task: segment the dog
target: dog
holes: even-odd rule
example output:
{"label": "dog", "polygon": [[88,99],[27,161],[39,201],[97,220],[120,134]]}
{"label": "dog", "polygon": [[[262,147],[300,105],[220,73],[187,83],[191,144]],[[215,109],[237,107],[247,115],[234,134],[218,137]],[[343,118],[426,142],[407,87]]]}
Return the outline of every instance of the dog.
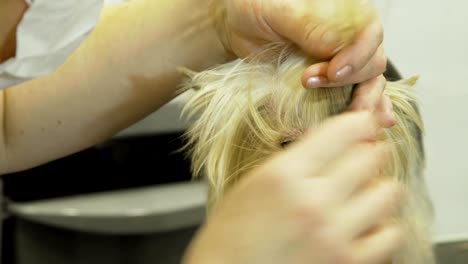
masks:
{"label": "dog", "polygon": [[[208,215],[222,199],[224,194],[231,188],[249,171],[271,155],[287,147],[288,143],[295,141],[307,130],[319,125],[324,120],[347,110],[352,98],[354,85],[332,88],[304,89],[300,81],[300,76],[307,66],[315,62],[300,51],[291,46],[286,47],[271,47],[252,58],[239,59],[197,73],[187,70],[183,71],[188,77],[182,86],[182,90],[192,90],[192,94],[183,109],[182,116],[194,120],[185,133],[186,144],[183,149],[191,160],[194,177],[204,176],[208,184],[207,211]],[[427,190],[424,177],[425,167],[425,155],[423,141],[424,126],[420,115],[414,90],[418,77],[413,77],[405,79],[387,82],[384,93],[391,99],[396,120],[394,127],[386,129],[379,140],[390,143],[391,157],[388,165],[379,177],[388,177],[401,183],[406,189],[405,203],[396,219],[404,229],[407,238],[401,251],[393,258],[392,263],[401,264],[426,264],[435,263],[431,239],[431,228],[433,216],[433,206]]]}
{"label": "dog", "polygon": [[[309,56],[293,45],[284,43],[266,45],[262,51],[246,58],[235,60],[197,73],[184,68],[179,69],[187,77],[181,86],[181,92],[190,90],[191,94],[182,112],[183,116],[193,121],[184,135],[187,143],[182,149],[191,160],[193,177],[205,177],[208,185],[207,211],[208,217],[225,195],[248,171],[261,164],[265,159],[287,147],[289,143],[298,139],[309,129],[319,126],[324,120],[347,110],[353,97],[354,85],[330,88],[304,89],[300,81],[302,74],[306,67],[320,61]],[[423,141],[424,125],[418,109],[418,104],[414,89],[418,76],[401,80],[387,82],[384,92],[391,100],[396,120],[395,126],[384,130],[379,140],[390,145],[390,161],[387,166],[376,179],[390,178],[401,183],[406,189],[405,201],[399,213],[392,221],[397,221],[402,227],[406,236],[402,249],[390,261],[395,264],[433,264],[435,260],[431,239],[431,228],[434,215],[433,207],[425,181],[425,153]],[[326,8],[316,10],[322,25],[334,30],[341,38],[341,47],[347,46],[374,14],[363,11],[359,1],[336,0],[327,2]],[[213,16],[222,40],[227,47],[229,35],[223,34],[227,9],[218,1],[213,1],[212,10]]]}

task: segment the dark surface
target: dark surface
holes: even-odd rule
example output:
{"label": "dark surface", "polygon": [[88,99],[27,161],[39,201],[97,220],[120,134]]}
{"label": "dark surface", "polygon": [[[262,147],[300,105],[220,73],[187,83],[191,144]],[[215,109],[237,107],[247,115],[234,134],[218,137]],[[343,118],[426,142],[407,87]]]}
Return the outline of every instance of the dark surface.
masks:
{"label": "dark surface", "polygon": [[468,240],[466,241],[461,241],[457,242],[445,243],[438,245],[435,248],[437,259],[438,264],[468,264]]}
{"label": "dark surface", "polygon": [[70,231],[52,227],[37,224],[22,220],[18,220],[16,224],[16,229],[14,243],[14,247],[18,249],[12,257],[11,262],[5,262],[4,264],[114,264],[179,264],[184,253],[197,227],[190,227],[172,232],[130,236],[121,236],[101,235]]}
{"label": "dark surface", "polygon": [[[190,180],[190,164],[179,150],[183,143],[180,133],[114,139],[103,144],[29,170],[3,176],[5,196],[14,201],[28,201],[113,190]],[[150,263],[176,263],[195,228],[162,234],[150,234],[143,236],[109,236],[78,233],[45,226],[17,219],[9,216],[3,222],[3,235],[2,264],[79,263],[132,263],[137,264]],[[158,256],[162,262],[155,260]],[[89,255],[94,250],[94,255]]]}
{"label": "dark surface", "polygon": [[396,68],[392,63],[393,62],[389,61],[387,63],[387,67],[385,73],[384,71],[384,75],[388,81],[397,81],[402,79],[402,77],[398,70]]}
{"label": "dark surface", "polygon": [[178,150],[182,146],[181,133],[116,139],[104,144],[49,163],[30,170],[3,176],[4,184],[4,195],[13,201],[26,201],[80,194],[167,183],[185,181],[190,179],[190,164]]}

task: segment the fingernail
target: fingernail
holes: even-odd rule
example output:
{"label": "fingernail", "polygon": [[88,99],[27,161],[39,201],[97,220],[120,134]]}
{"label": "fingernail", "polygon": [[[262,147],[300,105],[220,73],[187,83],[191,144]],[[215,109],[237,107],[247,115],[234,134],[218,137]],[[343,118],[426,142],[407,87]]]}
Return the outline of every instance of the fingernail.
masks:
{"label": "fingernail", "polygon": [[307,88],[317,88],[323,85],[327,82],[326,78],[314,76],[314,77],[309,78],[307,81]]}
{"label": "fingernail", "polygon": [[338,71],[337,70],[336,76],[336,80],[339,81],[340,81],[346,78],[351,74],[353,69],[352,68],[350,65],[348,65],[342,68]]}

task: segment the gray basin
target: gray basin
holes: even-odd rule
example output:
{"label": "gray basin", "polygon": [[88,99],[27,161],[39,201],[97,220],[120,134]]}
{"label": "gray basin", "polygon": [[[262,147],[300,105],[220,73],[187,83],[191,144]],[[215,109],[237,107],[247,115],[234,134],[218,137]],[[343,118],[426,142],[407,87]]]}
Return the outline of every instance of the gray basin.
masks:
{"label": "gray basin", "polygon": [[70,197],[58,198],[22,203],[18,202],[9,204],[9,211],[16,217],[43,224],[76,231],[109,234],[145,234],[159,232],[164,232],[181,229],[199,224],[203,221],[206,189],[204,182],[198,182],[194,181],[161,185],[98,193],[94,194],[78,195]]}

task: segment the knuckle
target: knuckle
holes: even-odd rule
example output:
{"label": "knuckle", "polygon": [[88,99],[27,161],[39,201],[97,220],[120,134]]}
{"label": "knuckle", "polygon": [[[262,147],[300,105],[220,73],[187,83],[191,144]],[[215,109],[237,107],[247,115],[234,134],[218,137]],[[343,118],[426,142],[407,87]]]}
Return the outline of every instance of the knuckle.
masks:
{"label": "knuckle", "polygon": [[377,55],[375,63],[376,70],[378,70],[380,72],[384,72],[386,69],[388,60],[386,56],[383,52],[379,52]]}
{"label": "knuckle", "polygon": [[380,27],[377,32],[376,36],[379,43],[383,43],[384,39],[384,31],[382,27]]}
{"label": "knuckle", "polygon": [[346,264],[357,264],[352,254],[349,250],[343,249],[336,254],[336,259],[335,263]]}
{"label": "knuckle", "polygon": [[308,44],[313,43],[317,41],[319,37],[316,36],[320,35],[320,31],[323,31],[322,26],[322,25],[310,22],[310,18],[307,17],[307,16],[303,16],[305,17],[300,18],[302,31],[303,32],[303,40],[305,44]]}
{"label": "knuckle", "polygon": [[382,75],[379,75],[378,79],[377,79],[379,87],[383,88],[382,89],[382,91],[385,86],[387,82],[386,78]]}
{"label": "knuckle", "polygon": [[261,184],[267,189],[274,193],[278,193],[282,192],[284,188],[286,183],[285,180],[284,170],[282,167],[270,166],[272,167],[266,168],[260,173],[261,179]]}
{"label": "knuckle", "polygon": [[326,222],[326,216],[325,212],[320,203],[315,201],[311,202],[309,201],[305,202],[300,200],[292,210],[292,215],[293,221],[296,226],[298,233],[309,232],[315,230],[322,227]]}
{"label": "knuckle", "polygon": [[375,24],[375,36],[378,42],[379,43],[383,43],[384,39],[384,30],[383,26],[380,21],[377,21]]}
{"label": "knuckle", "polygon": [[354,259],[351,251],[347,245],[344,238],[329,228],[327,229],[323,229],[322,232],[318,232],[316,237],[317,241],[320,241],[320,249],[324,252],[328,252],[331,263],[350,264],[354,263]]}
{"label": "knuckle", "polygon": [[283,156],[272,160],[263,166],[256,169],[260,172],[256,173],[260,180],[259,184],[260,184],[271,193],[279,197],[279,196],[283,197],[287,200],[290,195],[294,193],[297,188],[297,180],[293,177],[299,172],[291,164],[295,163],[289,159]]}
{"label": "knuckle", "polygon": [[310,17],[305,16],[302,20],[301,24],[302,26],[302,41],[305,48],[312,52],[314,56],[318,58],[323,59],[331,58],[334,54],[338,46],[338,41],[335,36],[337,34],[333,32],[323,23],[314,23]]}

